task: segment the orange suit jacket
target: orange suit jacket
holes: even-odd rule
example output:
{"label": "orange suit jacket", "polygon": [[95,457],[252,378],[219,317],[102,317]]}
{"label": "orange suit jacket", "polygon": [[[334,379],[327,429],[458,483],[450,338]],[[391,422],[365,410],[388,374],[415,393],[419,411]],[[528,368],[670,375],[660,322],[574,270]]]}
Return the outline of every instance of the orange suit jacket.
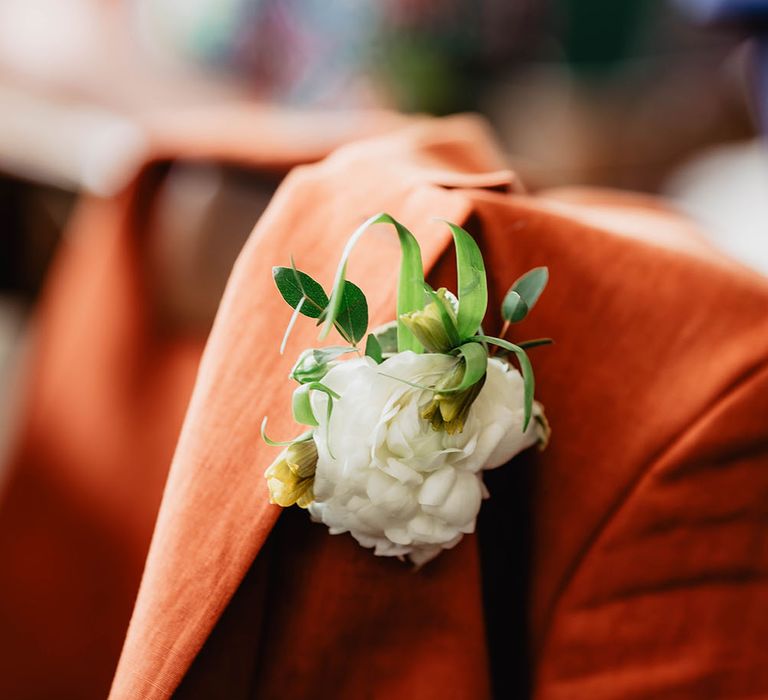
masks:
{"label": "orange suit jacket", "polygon": [[393,129],[405,119],[385,113],[293,113],[252,106],[156,115],[146,121],[147,163],[124,190],[111,198],[82,197],[53,265],[34,324],[20,425],[0,496],[0,698],[11,700],[99,700],[107,696],[131,613],[169,465],[191,391],[205,339],[198,334],[170,331],[163,325],[147,280],[147,217],[157,165],[175,161],[211,161],[245,166],[259,172],[281,175],[297,164],[318,160],[345,141]]}
{"label": "orange suit jacket", "polygon": [[[391,135],[343,147],[319,164],[293,170],[261,217],[235,267],[206,348],[170,472],[135,608],[110,696],[114,700],[181,698],[441,698],[534,697],[540,700],[659,698],[750,698],[768,694],[768,282],[710,249],[681,218],[647,197],[572,190],[527,196],[504,165],[482,124],[468,117],[422,122]],[[374,556],[346,535],[332,536],[302,512],[270,506],[263,472],[277,452],[262,443],[258,429],[265,413],[275,436],[291,436],[289,368],[297,352],[316,341],[313,324],[298,324],[283,357],[276,348],[290,313],[273,288],[270,270],[295,255],[296,263],[328,286],[347,235],[375,211],[387,211],[416,232],[432,286],[456,284],[449,232],[434,216],[463,224],[480,241],[489,271],[491,300],[486,328],[498,328],[498,303],[513,279],[534,265],[549,265],[552,282],[518,337],[554,336],[556,346],[533,351],[538,393],[555,432],[547,452],[530,453],[487,476],[492,498],[484,504],[478,532],[416,573],[399,561]],[[399,250],[396,237],[381,226],[364,238],[349,266],[349,278],[365,286],[374,323],[392,320]]]}

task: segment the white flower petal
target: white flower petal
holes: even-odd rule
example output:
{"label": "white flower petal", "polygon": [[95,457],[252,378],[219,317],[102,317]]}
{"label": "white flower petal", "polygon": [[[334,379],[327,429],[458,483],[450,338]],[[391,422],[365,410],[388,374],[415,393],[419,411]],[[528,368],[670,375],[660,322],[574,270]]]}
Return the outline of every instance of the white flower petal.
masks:
{"label": "white flower petal", "polygon": [[479,511],[482,495],[482,490],[480,486],[480,477],[474,473],[463,471],[459,471],[455,482],[447,497],[441,504],[434,506],[423,506],[427,512],[440,517],[447,522],[454,523],[459,527],[474,519]]}
{"label": "white flower petal", "polygon": [[418,501],[423,505],[437,506],[445,501],[456,481],[456,471],[453,467],[447,466],[432,473],[426,480],[420,489]]}
{"label": "white flower petal", "polygon": [[489,359],[486,383],[471,408],[463,432],[452,435],[434,430],[419,414],[432,397],[432,391],[418,387],[434,385],[457,361],[452,356],[406,352],[392,356],[378,366],[369,358],[354,358],[335,365],[322,381],[341,397],[334,401],[330,422],[327,417],[328,397],[320,392],[312,392],[312,406],[320,425],[314,433],[319,454],[314,489],[316,499],[309,509],[312,518],[326,524],[332,533],[350,532],[360,544],[383,556],[407,556],[419,566],[459,542],[465,533],[473,532],[481,501],[487,494],[479,471],[505,462],[538,438],[535,426],[522,433],[523,383],[519,373],[503,360]]}

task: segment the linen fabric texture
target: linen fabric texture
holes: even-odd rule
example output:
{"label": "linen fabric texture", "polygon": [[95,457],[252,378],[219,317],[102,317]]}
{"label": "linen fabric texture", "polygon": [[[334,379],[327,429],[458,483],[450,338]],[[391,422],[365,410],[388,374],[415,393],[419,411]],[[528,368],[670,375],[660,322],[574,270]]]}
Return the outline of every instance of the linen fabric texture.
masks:
{"label": "linen fabric texture", "polygon": [[84,194],[79,201],[55,257],[32,324],[24,372],[19,420],[0,488],[0,697],[16,700],[103,699],[108,694],[137,591],[167,473],[194,382],[207,331],[167,325],[149,271],[153,245],[150,219],[159,184],[169,165],[212,163],[241,167],[277,181],[296,164],[316,161],[347,141],[398,128],[407,119],[384,112],[345,112],[334,115],[292,112],[254,105],[156,113],[140,123],[146,140],[143,158],[120,191],[110,198]]}
{"label": "linen fabric texture", "polygon": [[[575,188],[526,195],[483,124],[472,116],[423,121],[382,137],[344,146],[317,164],[293,170],[256,226],[236,265],[206,347],[167,483],[131,624],[110,696],[113,700],[216,697],[239,698],[470,698],[531,696],[538,699],[742,698],[768,695],[768,532],[768,282],[709,248],[684,219],[649,197]],[[528,454],[493,473],[478,536],[470,536],[416,573],[397,560],[375,557],[347,535],[333,536],[296,509],[285,512],[269,504],[264,472],[277,453],[260,439],[259,426],[266,413],[274,437],[291,437],[289,368],[297,353],[317,340],[314,325],[298,323],[282,358],[275,347],[290,312],[273,288],[270,271],[293,254],[298,266],[329,286],[347,235],[375,211],[387,211],[417,234],[431,286],[456,286],[449,231],[434,216],[462,224],[476,237],[486,257],[491,299],[486,328],[499,328],[498,305],[516,276],[535,265],[549,265],[551,282],[532,315],[514,331],[520,338],[555,337],[556,346],[532,351],[538,394],[555,432],[546,452]],[[352,257],[347,276],[366,288],[373,324],[392,320],[400,249],[395,236],[382,225],[366,235]]]}

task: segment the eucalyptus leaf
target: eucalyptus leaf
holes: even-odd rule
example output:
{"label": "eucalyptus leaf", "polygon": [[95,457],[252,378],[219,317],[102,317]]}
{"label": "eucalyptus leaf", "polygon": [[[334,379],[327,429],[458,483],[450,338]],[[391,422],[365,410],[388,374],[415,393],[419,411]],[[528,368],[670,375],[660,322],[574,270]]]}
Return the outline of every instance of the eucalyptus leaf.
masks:
{"label": "eucalyptus leaf", "polygon": [[510,289],[503,300],[501,310],[503,319],[511,323],[515,323],[523,320],[529,311],[529,307],[518,292],[514,289]]}
{"label": "eucalyptus leaf", "polygon": [[549,275],[547,267],[541,266],[530,270],[517,279],[511,287],[521,298],[527,306],[528,312],[532,309],[541,295],[548,282]]}
{"label": "eucalyptus leaf", "polygon": [[355,344],[364,337],[368,326],[368,305],[364,294],[358,286],[347,280],[344,284],[341,303],[335,323],[346,339]]}
{"label": "eucalyptus leaf", "polygon": [[367,338],[365,350],[365,355],[369,357],[379,364],[383,361],[382,348],[375,334],[369,334]]}
{"label": "eucalyptus leaf", "polygon": [[458,280],[458,292],[459,306],[457,316],[457,328],[461,341],[470,338],[478,331],[486,312],[488,298],[485,268],[481,251],[472,236],[462,228],[450,222],[445,221],[453,235],[456,253]]}
{"label": "eucalyptus leaf", "polygon": [[485,342],[505,349],[515,354],[520,365],[521,372],[524,383],[524,417],[523,432],[527,429],[532,413],[535,384],[533,369],[529,359],[524,349],[519,346],[502,339],[494,337],[477,335],[472,340],[478,342]]}
{"label": "eucalyptus leaf", "polygon": [[329,300],[321,285],[307,274],[294,268],[273,266],[273,278],[280,294],[289,305],[295,309],[305,299],[301,307],[301,314],[313,318],[319,318],[321,314],[328,304]]}

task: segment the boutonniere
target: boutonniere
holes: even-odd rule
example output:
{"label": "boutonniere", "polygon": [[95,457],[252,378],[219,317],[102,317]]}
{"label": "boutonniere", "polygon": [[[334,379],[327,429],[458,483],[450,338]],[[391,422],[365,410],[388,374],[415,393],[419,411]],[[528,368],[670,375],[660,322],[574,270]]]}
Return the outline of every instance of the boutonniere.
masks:
{"label": "boutonniere", "polygon": [[[481,251],[469,233],[448,221],[456,249],[458,294],[442,288],[435,291],[425,283],[420,248],[412,233],[386,213],[370,218],[353,234],[343,252],[329,296],[315,279],[291,265],[273,268],[275,286],[293,310],[281,349],[300,315],[317,320],[324,340],[334,328],[345,344],[303,350],[289,376],[297,383],[292,402],[294,419],[308,429],[293,440],[278,443],[268,438],[262,423],[262,435],[269,444],[285,448],[265,473],[272,502],[284,507],[298,505],[335,534],[347,532],[377,555],[407,557],[419,566],[457,544],[465,534],[473,532],[482,499],[489,496],[482,479],[483,470],[498,467],[531,445],[545,446],[549,432],[541,405],[534,400],[534,373],[525,349],[551,342],[547,339],[514,343],[505,338],[511,325],[523,319],[535,304],[548,280],[547,268],[537,267],[519,278],[505,296],[501,310],[504,324],[499,337],[485,335],[481,327],[487,305],[486,273]],[[354,245],[369,226],[381,223],[393,224],[402,250],[395,321],[368,334],[368,309],[363,290],[346,279],[347,261]]]}

